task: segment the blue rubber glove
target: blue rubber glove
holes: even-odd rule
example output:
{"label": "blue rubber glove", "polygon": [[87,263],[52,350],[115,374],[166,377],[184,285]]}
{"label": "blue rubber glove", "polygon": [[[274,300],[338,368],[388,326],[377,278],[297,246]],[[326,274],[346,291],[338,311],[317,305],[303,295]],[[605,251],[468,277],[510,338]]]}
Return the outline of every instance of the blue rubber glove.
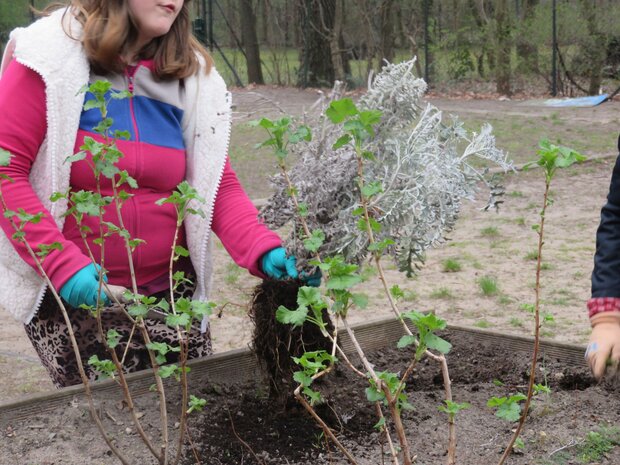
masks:
{"label": "blue rubber glove", "polygon": [[[296,258],[293,256],[286,256],[285,248],[279,247],[269,251],[263,255],[261,263],[263,272],[268,276],[275,279],[295,279],[299,276],[296,267]],[[301,278],[305,285],[316,287],[320,286],[322,274],[319,268],[317,271],[310,275],[302,273]]]}
{"label": "blue rubber glove", "polygon": [[293,256],[286,256],[286,250],[282,247],[277,247],[265,253],[262,258],[261,263],[262,271],[269,277],[280,280],[290,278],[295,279],[298,277],[298,273],[296,269],[296,258]]}
{"label": "blue rubber glove", "polygon": [[315,287],[319,287],[321,283],[322,276],[322,272],[318,267],[317,270],[313,273],[309,275],[306,275],[308,274],[302,272],[300,279],[308,286]]}
{"label": "blue rubber glove", "polygon": [[[73,307],[78,307],[83,304],[91,306],[96,306],[97,300],[97,292],[99,288],[99,273],[100,267],[90,264],[78,271],[64,284],[60,290],[60,296]],[[105,306],[110,305],[109,299],[102,290],[101,295],[101,301]],[[107,279],[104,275],[104,279],[107,283]]]}

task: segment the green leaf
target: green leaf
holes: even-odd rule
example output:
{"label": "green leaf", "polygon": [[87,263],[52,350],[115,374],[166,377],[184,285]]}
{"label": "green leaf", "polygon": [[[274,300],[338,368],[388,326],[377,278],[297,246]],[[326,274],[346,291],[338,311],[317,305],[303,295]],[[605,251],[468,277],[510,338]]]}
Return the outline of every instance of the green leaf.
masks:
{"label": "green leaf", "polygon": [[302,326],[306,320],[308,313],[308,307],[301,307],[296,310],[292,311],[283,306],[279,306],[279,307],[276,311],[276,320],[281,323],[286,324],[290,324],[295,327]]}
{"label": "green leaf", "polygon": [[186,248],[179,245],[177,245],[174,250],[175,255],[181,256],[184,257],[189,257],[189,252]]}
{"label": "green leaf", "polygon": [[191,319],[189,315],[184,313],[175,315],[171,314],[167,315],[166,320],[166,324],[171,327],[175,327],[177,326],[184,327],[190,323],[191,323]]}
{"label": "green leaf", "polygon": [[399,299],[404,298],[405,295],[403,290],[397,285],[393,285],[390,289],[390,293],[395,299]]}
{"label": "green leaf", "polygon": [[305,249],[311,252],[316,252],[321,246],[324,242],[325,238],[325,233],[321,230],[314,230],[311,237],[303,241]]}
{"label": "green leaf", "polygon": [[399,340],[397,344],[397,348],[404,348],[415,343],[416,342],[416,338],[414,336],[410,335],[403,335]]}
{"label": "green leaf", "polygon": [[353,101],[349,98],[343,98],[343,99],[332,101],[330,105],[326,111],[326,115],[332,123],[337,124],[342,122],[348,117],[358,114],[358,110],[356,106]]}
{"label": "green leaf", "polygon": [[378,430],[381,431],[382,431],[385,424],[385,417],[381,417],[379,421],[374,425],[373,424],[373,428]]}
{"label": "green leaf", "polygon": [[199,412],[203,410],[207,403],[206,399],[199,398],[194,395],[190,395],[190,399],[188,403],[189,408],[188,409],[186,413],[189,414],[193,412],[193,411],[197,411]]}
{"label": "green leaf", "polygon": [[42,258],[44,258],[48,256],[53,250],[62,251],[63,249],[63,245],[59,242],[53,242],[55,243],[47,244],[39,244],[38,246],[38,250],[36,253],[36,255]]}
{"label": "green leaf", "polygon": [[351,293],[351,298],[353,302],[357,307],[361,309],[365,309],[368,305],[369,299],[367,295],[359,293]]}
{"label": "green leaf", "polygon": [[168,377],[174,376],[177,380],[180,379],[179,372],[179,368],[175,365],[167,365],[165,366],[160,366],[158,369],[158,375],[163,379],[170,378]]}
{"label": "green leaf", "polygon": [[305,387],[302,391],[306,396],[308,399],[310,404],[313,406],[322,401],[322,398],[320,392],[315,391],[309,388],[310,387]]}
{"label": "green leaf", "polygon": [[367,110],[359,113],[359,117],[360,121],[364,126],[368,127],[373,126],[377,124],[381,121],[382,112],[379,110]]}
{"label": "green leaf", "polygon": [[112,349],[113,349],[118,346],[119,343],[121,338],[121,334],[115,329],[109,329],[107,333],[107,340],[108,346]]}
{"label": "green leaf", "polygon": [[516,403],[505,403],[500,406],[496,412],[495,415],[500,418],[507,420],[511,422],[515,422],[519,420],[521,415],[521,406]]}
{"label": "green leaf", "polygon": [[192,311],[196,317],[203,317],[212,315],[213,310],[216,306],[216,304],[212,302],[205,302],[194,300],[191,303]]}
{"label": "green leaf", "polygon": [[350,135],[346,134],[342,136],[333,144],[332,149],[336,150],[348,144],[352,139]]}
{"label": "green leaf", "polygon": [[147,306],[143,304],[131,304],[133,305],[129,305],[127,310],[130,315],[136,317],[145,317],[149,310]]}
{"label": "green leaf", "polygon": [[363,158],[370,161],[376,161],[376,158],[374,153],[366,150],[364,151],[362,151],[362,158]]}
{"label": "green leaf", "polygon": [[299,307],[309,307],[317,305],[325,307],[320,291],[317,288],[309,286],[303,286],[299,288],[297,298],[297,303]]}
{"label": "green leaf", "polygon": [[448,354],[453,346],[447,341],[435,335],[436,334],[429,333],[424,337],[424,341],[428,348],[431,349],[436,350],[443,354]]}
{"label": "green leaf", "polygon": [[14,156],[9,152],[1,148],[0,149],[0,166],[9,166],[11,158]]}
{"label": "green leaf", "polygon": [[95,99],[92,99],[88,100],[84,103],[83,108],[84,111],[88,111],[94,109],[98,109],[103,108],[104,105],[100,102]]}
{"label": "green leaf", "polygon": [[381,182],[379,181],[374,181],[376,182],[369,183],[363,186],[362,190],[361,190],[363,195],[367,198],[371,198],[379,193],[383,192],[383,186]]}
{"label": "green leaf", "polygon": [[307,204],[303,202],[299,202],[298,207],[298,212],[299,216],[303,217],[307,217],[309,212],[308,210],[308,206]]}
{"label": "green leaf", "polygon": [[305,372],[301,371],[298,371],[293,374],[293,378],[296,382],[304,387],[307,387],[311,385],[313,380],[311,376],[308,376]]}
{"label": "green leaf", "polygon": [[367,400],[372,403],[377,402],[381,402],[385,400],[385,394],[381,391],[377,390],[374,386],[370,386],[365,389],[365,391]]}
{"label": "green leaf", "polygon": [[347,275],[341,275],[331,276],[327,281],[326,285],[327,289],[336,290],[345,290],[351,288],[362,281],[361,276],[352,274]]}

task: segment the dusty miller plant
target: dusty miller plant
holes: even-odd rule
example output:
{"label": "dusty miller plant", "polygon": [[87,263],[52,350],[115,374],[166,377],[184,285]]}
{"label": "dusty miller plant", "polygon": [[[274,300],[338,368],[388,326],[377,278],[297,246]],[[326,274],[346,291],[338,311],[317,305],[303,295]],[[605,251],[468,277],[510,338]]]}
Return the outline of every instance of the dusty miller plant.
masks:
{"label": "dusty miller plant", "polygon": [[[379,110],[383,115],[374,129],[376,134],[364,144],[363,151],[374,154],[375,160],[365,164],[364,183],[381,186],[381,192],[369,199],[368,209],[382,226],[376,237],[378,242],[389,239],[394,242],[387,250],[397,263],[400,270],[410,275],[423,260],[426,249],[442,242],[457,220],[462,200],[473,198],[480,182],[488,186],[490,194],[486,208],[497,206],[504,191],[480,160],[499,166],[504,171],[512,169],[512,165],[503,152],[496,147],[491,125],[485,124],[479,133],[468,133],[457,117],[445,122],[442,112],[431,104],[421,101],[427,84],[412,74],[414,60],[388,65],[376,77],[358,103],[360,111]],[[299,156],[299,162],[289,171],[290,181],[295,187],[298,201],[307,208],[306,222],[311,230],[322,230],[326,238],[318,251],[321,255],[342,254],[346,261],[361,263],[368,254],[369,237],[359,234],[355,212],[360,206],[357,190],[357,158],[353,145],[346,144],[333,148],[342,135],[340,127],[328,123],[324,112],[317,120],[310,122],[312,141],[291,146],[291,151]],[[289,194],[289,185],[281,174],[273,178],[275,193],[261,213],[267,223],[276,228],[295,220],[296,210]],[[287,250],[301,258],[299,266],[305,267],[310,256],[299,237],[299,228],[294,228],[286,241]]]}

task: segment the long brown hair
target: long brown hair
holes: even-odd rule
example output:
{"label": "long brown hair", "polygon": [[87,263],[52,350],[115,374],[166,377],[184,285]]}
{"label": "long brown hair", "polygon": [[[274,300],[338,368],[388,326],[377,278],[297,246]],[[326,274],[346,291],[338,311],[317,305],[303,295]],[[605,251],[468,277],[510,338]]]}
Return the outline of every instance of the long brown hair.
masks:
{"label": "long brown hair", "polygon": [[[128,65],[122,59],[138,40],[138,29],[130,14],[126,0],[71,0],[71,7],[66,11],[74,14],[83,27],[82,42],[92,68],[97,74],[106,74],[110,72],[121,72]],[[192,34],[189,6],[191,0],[185,0],[181,10],[168,33],[153,40],[139,51],[138,58],[154,60],[156,75],[161,79],[179,79],[187,77],[198,72],[200,68],[200,56],[204,60],[206,72],[210,71],[213,61],[208,52]]]}

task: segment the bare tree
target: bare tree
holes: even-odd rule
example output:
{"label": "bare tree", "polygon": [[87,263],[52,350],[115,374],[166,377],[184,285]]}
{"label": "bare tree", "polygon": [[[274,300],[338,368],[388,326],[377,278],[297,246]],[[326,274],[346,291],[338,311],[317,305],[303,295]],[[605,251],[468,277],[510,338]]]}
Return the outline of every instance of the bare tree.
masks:
{"label": "bare tree", "polygon": [[344,0],[300,0],[300,23],[302,31],[302,48],[300,54],[300,74],[299,85],[304,86],[331,86],[335,79],[344,79],[349,72],[348,61],[343,45],[342,32],[344,17]]}
{"label": "bare tree", "polygon": [[395,36],[396,30],[394,10],[394,0],[382,0],[379,6],[380,28],[380,53],[381,61],[393,62],[395,54]]}
{"label": "bare tree", "polygon": [[254,6],[252,0],[239,0],[239,14],[240,20],[242,41],[245,51],[247,61],[248,83],[264,84],[261,66],[260,52],[256,28],[256,16],[254,12]]}
{"label": "bare tree", "polygon": [[512,23],[508,6],[508,0],[497,0],[495,4],[495,36],[497,47],[497,60],[495,72],[496,80],[496,88],[497,92],[503,95],[511,95],[511,56],[512,44],[511,35]]}

